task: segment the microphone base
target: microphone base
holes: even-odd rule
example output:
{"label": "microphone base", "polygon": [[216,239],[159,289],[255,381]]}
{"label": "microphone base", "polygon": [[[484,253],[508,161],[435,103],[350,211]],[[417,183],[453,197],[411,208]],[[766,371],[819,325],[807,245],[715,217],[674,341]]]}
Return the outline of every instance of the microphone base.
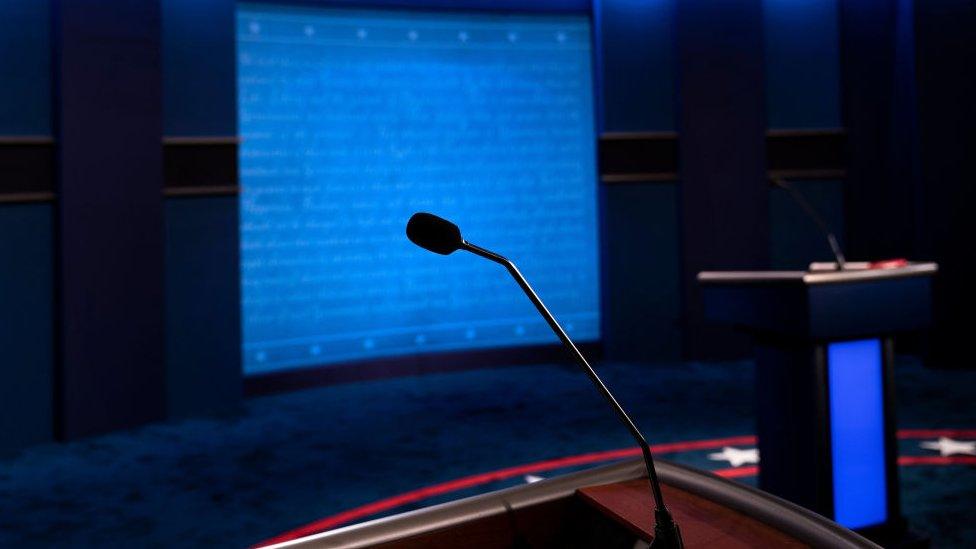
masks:
{"label": "microphone base", "polygon": [[684,546],[679,527],[673,520],[668,509],[659,509],[655,511],[655,528],[654,537],[650,545],[650,549],[683,549]]}

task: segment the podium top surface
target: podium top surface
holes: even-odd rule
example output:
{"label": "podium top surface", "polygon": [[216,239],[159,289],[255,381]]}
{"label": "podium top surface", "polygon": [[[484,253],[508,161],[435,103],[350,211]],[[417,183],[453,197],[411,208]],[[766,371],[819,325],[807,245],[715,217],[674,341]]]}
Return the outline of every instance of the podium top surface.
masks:
{"label": "podium top surface", "polygon": [[[810,545],[741,512],[689,492],[666,485],[662,488],[668,506],[681,530],[686,547],[740,548],[753,547],[810,547]],[[618,483],[580,488],[579,493],[584,500],[595,506],[612,519],[625,526],[644,541],[652,541],[654,533],[654,517],[650,510],[652,498],[650,488],[646,479],[641,478]]]}
{"label": "podium top surface", "polygon": [[697,281],[703,285],[718,284],[792,283],[807,285],[829,284],[863,282],[915,276],[930,276],[938,272],[938,264],[929,262],[911,263],[902,267],[873,269],[825,270],[791,271],[704,271],[697,274]]}

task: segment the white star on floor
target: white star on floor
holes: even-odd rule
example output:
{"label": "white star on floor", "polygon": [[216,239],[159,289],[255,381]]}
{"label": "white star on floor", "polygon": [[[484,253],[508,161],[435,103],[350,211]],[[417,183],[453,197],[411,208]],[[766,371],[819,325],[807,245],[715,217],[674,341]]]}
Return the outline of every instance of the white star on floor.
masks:
{"label": "white star on floor", "polygon": [[743,449],[739,449],[727,446],[723,448],[722,452],[709,454],[708,459],[716,461],[728,461],[732,467],[739,467],[745,464],[755,464],[759,463],[759,452],[757,448]]}
{"label": "white star on floor", "polygon": [[539,481],[544,480],[544,477],[537,476],[535,475],[528,474],[523,476],[523,478],[525,482],[531,484]]}
{"label": "white star on floor", "polygon": [[960,441],[945,437],[941,437],[936,441],[928,441],[920,443],[920,447],[925,449],[936,450],[944,457],[957,454],[976,455],[976,441]]}

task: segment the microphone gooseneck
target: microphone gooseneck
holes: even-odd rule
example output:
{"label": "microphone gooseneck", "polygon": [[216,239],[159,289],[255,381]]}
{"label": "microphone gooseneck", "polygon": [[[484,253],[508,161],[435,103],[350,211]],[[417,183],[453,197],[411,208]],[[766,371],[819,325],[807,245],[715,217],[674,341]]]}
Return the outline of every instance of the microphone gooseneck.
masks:
{"label": "microphone gooseneck", "polygon": [[842,251],[834,234],[830,229],[825,221],[796,188],[785,180],[778,178],[770,178],[771,184],[788,192],[791,197],[800,207],[804,212],[817,226],[826,238],[836,261],[838,270],[845,270],[846,260]]}
{"label": "microphone gooseneck", "polygon": [[654,463],[652,452],[644,436],[542,301],[512,261],[503,256],[465,241],[456,225],[431,214],[418,213],[412,216],[407,227],[408,236],[416,245],[443,255],[447,255],[459,249],[469,252],[505,267],[548,324],[566,349],[613,409],[617,416],[640,446],[655,504],[655,532],[651,547],[655,549],[683,548],[683,543],[679,528],[665,505]]}

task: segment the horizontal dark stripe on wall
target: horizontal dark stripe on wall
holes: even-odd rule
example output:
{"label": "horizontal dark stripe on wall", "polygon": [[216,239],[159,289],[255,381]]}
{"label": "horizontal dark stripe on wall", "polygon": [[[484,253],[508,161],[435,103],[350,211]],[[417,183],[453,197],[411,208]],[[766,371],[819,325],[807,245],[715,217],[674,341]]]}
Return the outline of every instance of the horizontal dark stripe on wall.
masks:
{"label": "horizontal dark stripe on wall", "polygon": [[164,188],[163,196],[176,198],[183,197],[220,196],[235,196],[240,194],[240,186],[188,186],[186,187],[170,187]]}
{"label": "horizontal dark stripe on wall", "polygon": [[817,129],[815,130],[771,130],[767,132],[766,146],[767,168],[770,176],[783,178],[818,179],[841,178],[845,176],[846,160],[846,132],[842,129]]}
{"label": "horizontal dark stripe on wall", "polygon": [[609,184],[639,182],[652,182],[673,181],[677,180],[678,150],[677,134],[673,132],[634,132],[632,133],[605,133],[600,136],[599,147],[599,156],[600,178],[603,183]]}
{"label": "horizontal dark stripe on wall", "polygon": [[53,139],[48,136],[0,136],[0,203],[44,202],[53,200],[55,196],[54,163],[55,148]]}
{"label": "horizontal dark stripe on wall", "polygon": [[[678,179],[678,135],[673,132],[635,132],[631,133],[606,133],[600,136],[599,149],[600,180],[606,184],[649,182],[672,182]],[[826,179],[843,178],[845,174],[846,134],[843,129],[787,130],[768,130],[766,140],[767,169],[770,176],[794,179]]]}
{"label": "horizontal dark stripe on wall", "polygon": [[[221,196],[240,194],[237,159],[239,139],[235,137],[171,137],[164,139],[164,195],[170,197]],[[599,161],[601,181],[606,184],[641,182],[674,182],[678,176],[677,156],[678,136],[673,132],[603,133],[599,143]],[[819,130],[772,130],[767,133],[767,161],[769,174],[778,178],[821,179],[841,178],[845,175],[846,135],[842,129]],[[0,203],[48,201],[54,200],[54,141],[46,136],[0,136]]]}
{"label": "horizontal dark stripe on wall", "polygon": [[163,139],[164,175],[164,195],[170,197],[225,196],[239,194],[238,177],[238,151],[239,139],[235,137],[168,137]]}

